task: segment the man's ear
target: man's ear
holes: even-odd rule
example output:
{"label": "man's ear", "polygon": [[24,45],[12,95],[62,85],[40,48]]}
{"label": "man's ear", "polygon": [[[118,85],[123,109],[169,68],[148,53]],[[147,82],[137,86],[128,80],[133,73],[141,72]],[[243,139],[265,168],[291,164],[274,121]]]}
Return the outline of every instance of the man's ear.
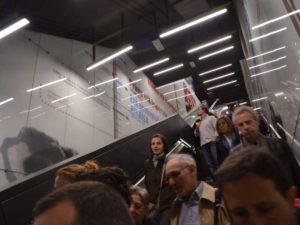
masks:
{"label": "man's ear", "polygon": [[297,197],[297,188],[296,186],[292,186],[289,190],[287,196],[287,198],[289,202],[291,205],[292,206],[294,206],[296,197]]}
{"label": "man's ear", "polygon": [[189,165],[188,167],[191,174],[193,174],[197,172],[197,169],[195,165]]}

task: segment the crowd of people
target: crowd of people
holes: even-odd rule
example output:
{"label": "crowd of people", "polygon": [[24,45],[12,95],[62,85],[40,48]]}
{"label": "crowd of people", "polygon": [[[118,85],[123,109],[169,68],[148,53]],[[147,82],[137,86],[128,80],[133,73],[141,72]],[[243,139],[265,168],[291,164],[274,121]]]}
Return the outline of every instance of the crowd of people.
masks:
{"label": "crowd of people", "polygon": [[300,224],[300,214],[294,205],[294,201],[300,191],[300,173],[299,166],[288,144],[282,139],[266,137],[259,132],[259,117],[251,107],[242,106],[235,109],[231,119],[223,116],[218,119],[202,106],[199,111],[199,119],[194,127],[194,135],[199,136],[200,150],[215,182],[211,183],[198,179],[197,159],[191,154],[168,153],[167,140],[162,134],[152,135],[150,147],[150,156],[144,163],[145,180],[144,187],[134,186],[126,172],[118,167],[102,167],[95,161],[88,161],[83,164],[74,164],[61,168],[57,171],[54,183],[54,190],[38,202],[34,210],[34,225],[46,225],[50,224],[63,225],[130,225],[245,225],[295,225]]}

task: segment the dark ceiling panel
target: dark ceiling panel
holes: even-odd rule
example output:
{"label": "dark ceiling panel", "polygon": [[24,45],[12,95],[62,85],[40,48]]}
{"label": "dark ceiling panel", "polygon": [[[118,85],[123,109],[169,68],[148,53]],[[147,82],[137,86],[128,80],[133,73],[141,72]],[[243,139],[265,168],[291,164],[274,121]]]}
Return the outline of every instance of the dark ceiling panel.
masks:
{"label": "dark ceiling panel", "polygon": [[[0,26],[3,27],[20,17],[27,17],[31,22],[28,28],[36,31],[117,49],[126,44],[134,44],[134,50],[129,54],[138,67],[164,57],[170,57],[170,61],[155,68],[146,71],[146,75],[158,86],[190,76],[194,79],[195,92],[201,100],[206,99],[210,104],[217,98],[227,102],[247,97],[239,64],[239,60],[243,58],[242,50],[238,34],[238,24],[234,6],[227,0],[100,0],[91,0],[87,1],[75,0],[62,0],[58,1],[44,0],[5,0],[0,2]],[[228,13],[219,17],[172,36],[160,40],[165,49],[159,52],[154,48],[152,41],[158,38],[160,33],[178,24],[209,13],[215,7],[228,7]],[[202,82],[209,77],[215,77],[232,70],[236,72],[234,78],[239,80],[240,85],[221,88],[208,92]],[[188,55],[187,50],[193,47],[232,33],[233,39]],[[231,44],[235,46],[234,50],[202,61],[198,60],[199,56],[212,52]],[[184,67],[178,70],[167,73],[160,76],[152,76],[157,71],[177,63],[184,63]],[[211,74],[206,77],[198,77],[199,73],[224,65],[233,62],[233,67]],[[192,60],[197,68],[191,68],[189,64]]]}

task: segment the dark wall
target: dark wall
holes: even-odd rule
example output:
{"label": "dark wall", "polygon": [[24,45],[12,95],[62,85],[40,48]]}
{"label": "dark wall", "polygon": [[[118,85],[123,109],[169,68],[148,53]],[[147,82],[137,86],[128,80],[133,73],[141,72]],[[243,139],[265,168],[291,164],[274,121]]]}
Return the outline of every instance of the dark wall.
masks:
{"label": "dark wall", "polygon": [[143,164],[145,160],[150,154],[150,139],[153,134],[158,133],[164,134],[167,138],[169,147],[170,146],[174,145],[177,140],[181,138],[190,143],[193,143],[193,131],[185,121],[180,116],[176,115],[139,132],[119,140],[105,147],[88,154],[68,160],[29,176],[25,181],[19,182],[7,188],[3,189],[0,193],[0,225],[28,225],[32,219],[31,214],[35,203],[39,199],[50,191],[51,191],[56,170],[61,167],[71,163],[84,163],[86,160],[95,159],[99,162],[101,166],[107,166],[116,165],[126,170],[134,183],[143,176]]}

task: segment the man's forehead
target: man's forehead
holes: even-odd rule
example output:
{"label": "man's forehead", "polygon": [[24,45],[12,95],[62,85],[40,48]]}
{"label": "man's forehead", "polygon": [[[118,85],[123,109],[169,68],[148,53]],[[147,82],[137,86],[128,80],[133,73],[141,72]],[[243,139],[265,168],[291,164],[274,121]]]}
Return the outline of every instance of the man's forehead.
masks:
{"label": "man's forehead", "polygon": [[180,161],[177,159],[172,159],[168,161],[166,165],[166,170],[174,170],[178,168],[179,169],[180,169],[181,165]]}
{"label": "man's forehead", "polygon": [[243,111],[245,112],[242,112],[236,115],[235,117],[235,121],[239,119],[240,121],[243,117],[243,119],[252,120],[256,120],[257,118],[249,112],[247,111]]}

